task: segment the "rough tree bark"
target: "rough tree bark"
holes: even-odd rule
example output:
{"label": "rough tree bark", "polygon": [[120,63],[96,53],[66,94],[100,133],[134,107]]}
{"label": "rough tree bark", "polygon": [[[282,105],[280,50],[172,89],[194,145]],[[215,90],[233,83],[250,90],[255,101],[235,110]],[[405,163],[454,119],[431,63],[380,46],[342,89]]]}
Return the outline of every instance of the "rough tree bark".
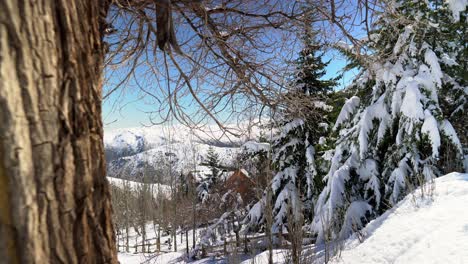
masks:
{"label": "rough tree bark", "polygon": [[108,10],[108,1],[59,0],[49,1],[17,0],[0,0],[0,263],[117,263],[115,241],[111,219],[110,191],[106,180],[102,138],[103,132],[101,117],[101,76],[104,54],[102,35],[104,27],[102,21]]}

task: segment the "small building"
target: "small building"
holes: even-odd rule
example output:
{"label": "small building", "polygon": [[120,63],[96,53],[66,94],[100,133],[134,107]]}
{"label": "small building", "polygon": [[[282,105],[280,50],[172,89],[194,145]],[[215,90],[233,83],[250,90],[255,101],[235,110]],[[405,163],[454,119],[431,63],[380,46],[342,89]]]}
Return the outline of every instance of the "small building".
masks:
{"label": "small building", "polygon": [[249,177],[247,172],[243,169],[237,169],[229,176],[227,178],[224,184],[224,188],[233,192],[239,193],[241,195],[244,205],[248,204],[255,199],[255,187],[256,185],[254,181]]}

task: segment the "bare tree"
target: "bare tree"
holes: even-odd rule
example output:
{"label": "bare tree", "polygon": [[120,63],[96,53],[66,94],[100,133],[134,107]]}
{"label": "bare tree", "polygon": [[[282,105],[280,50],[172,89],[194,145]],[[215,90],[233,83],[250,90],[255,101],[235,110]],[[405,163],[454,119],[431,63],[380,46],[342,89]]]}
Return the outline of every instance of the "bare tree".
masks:
{"label": "bare tree", "polygon": [[125,229],[125,209],[124,205],[126,201],[126,196],[125,198],[124,193],[121,188],[112,184],[111,183],[110,188],[112,197],[113,215],[112,213],[113,219],[114,227],[116,230],[117,249],[120,253],[120,245],[119,241],[123,239],[125,235],[121,231]]}
{"label": "bare tree", "polygon": [[[151,220],[151,210],[152,210],[151,206],[152,196],[151,187],[148,179],[148,175],[142,175],[143,182],[139,183],[135,191],[136,193],[136,203],[135,205],[136,209],[136,213],[135,215],[137,223],[136,227],[139,228],[139,231],[141,239],[141,252],[147,252],[146,244],[147,240],[147,232],[146,227],[147,223]],[[134,245],[137,247],[139,245]]]}
{"label": "bare tree", "polygon": [[[262,116],[264,106],[275,107],[286,84],[290,65],[284,62],[291,61],[300,45],[298,35],[304,25],[314,24],[320,34],[319,39],[324,46],[335,47],[346,43],[357,54],[365,54],[363,39],[367,34],[376,10],[382,10],[383,0],[309,0],[293,1],[271,0],[263,1],[243,0],[195,1],[178,1],[140,1],[139,5],[130,4],[126,1],[119,1],[115,8],[111,9],[109,23],[117,28],[108,38],[110,52],[106,60],[109,85],[105,92],[104,99],[109,98],[112,93],[120,93],[114,98],[120,98],[125,92],[124,87],[139,91],[139,95],[156,110],[148,112],[150,123],[163,122],[173,116],[180,122],[200,129],[203,123],[213,120],[223,129],[227,129],[224,123],[247,119],[244,109],[249,109],[249,116],[253,111]],[[158,9],[171,10],[171,17],[174,25],[168,28],[171,42],[161,46],[157,29]],[[231,127],[228,132],[239,134],[245,132]],[[170,53],[157,53],[158,47]]]}
{"label": "bare tree", "polygon": [[126,180],[124,180],[121,185],[111,184],[112,197],[113,213],[113,218],[114,226],[117,230],[116,234],[121,234],[117,236],[117,249],[120,250],[120,241],[121,239],[124,243],[123,247],[125,252],[129,252],[129,237],[130,227],[134,225],[132,221],[133,221],[134,209],[134,195],[131,189],[130,183]]}
{"label": "bare tree", "polygon": [[[275,0],[262,1],[246,0],[222,0],[218,1],[172,1],[168,8],[172,10],[172,20],[179,45],[169,45],[161,46],[158,41],[157,21],[159,8],[170,1],[141,1],[141,5],[130,5],[123,1],[110,11],[110,24],[115,25],[117,31],[108,37],[110,52],[106,61],[109,84],[104,96],[105,100],[113,93],[126,93],[118,87],[125,87],[138,90],[141,96],[145,96],[156,109],[148,114],[152,123],[168,119],[173,116],[182,123],[198,128],[209,120],[214,120],[222,129],[227,120],[235,121],[244,108],[260,112],[262,105],[273,105],[275,95],[282,87],[286,71],[281,70],[289,65],[283,63],[293,55],[290,51],[296,41],[295,33],[305,12],[300,2]],[[222,119],[220,114],[228,110],[233,113]],[[158,47],[168,51],[168,53],[157,52]],[[231,128],[230,132],[237,134],[242,132]]]}

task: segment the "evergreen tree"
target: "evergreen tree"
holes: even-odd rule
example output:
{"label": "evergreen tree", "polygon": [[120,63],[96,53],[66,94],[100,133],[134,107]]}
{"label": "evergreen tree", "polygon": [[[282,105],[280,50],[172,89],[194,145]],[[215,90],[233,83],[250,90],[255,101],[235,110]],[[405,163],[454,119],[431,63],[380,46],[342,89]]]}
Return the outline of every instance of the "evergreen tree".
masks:
{"label": "evergreen tree", "polygon": [[462,81],[456,71],[449,70],[449,64],[458,65],[466,64],[458,48],[447,48],[457,44],[455,33],[446,39],[436,35],[445,30],[452,31],[458,21],[448,20],[435,20],[447,6],[437,5],[439,1],[397,1],[388,7],[397,7],[385,11],[373,26],[374,30],[368,44],[372,51],[369,62],[355,80],[353,86],[359,96],[354,96],[346,101],[337,119],[334,128],[337,134],[336,144],[327,177],[327,185],[319,196],[311,229],[317,233],[319,239],[342,239],[361,227],[370,219],[381,214],[391,206],[395,204],[409,191],[445,172],[439,162],[448,154],[444,146],[449,145],[455,150],[452,162],[455,168],[461,169],[462,146],[451,121],[453,117],[444,107],[442,102],[446,101],[450,104],[461,104],[455,99],[449,99],[445,93],[458,93],[461,97],[466,98],[466,82]]}
{"label": "evergreen tree", "polygon": [[[435,11],[431,13],[431,19],[439,26],[430,28],[431,44],[438,47],[433,51],[437,54],[442,62],[441,67],[442,71],[447,73],[445,77],[446,79],[442,84],[440,94],[440,103],[442,112],[452,124],[456,132],[465,151],[464,156],[468,155],[466,147],[468,144],[468,117],[465,112],[468,107],[468,100],[466,94],[466,88],[468,85],[468,47],[467,10],[457,13],[457,10],[451,10],[450,5],[446,1],[438,0],[434,2]],[[453,162],[456,159],[457,151],[456,147],[450,144],[444,144],[440,146],[442,147],[446,156],[438,162],[443,171],[452,171],[460,169],[460,165]],[[467,163],[464,170],[468,169]]]}
{"label": "evergreen tree", "polygon": [[[316,154],[315,145],[319,144],[319,139],[327,133],[328,127],[328,121],[327,116],[331,108],[326,103],[327,97],[336,84],[336,80],[322,80],[328,63],[322,60],[323,54],[320,50],[320,46],[316,41],[313,34],[309,30],[304,37],[304,46],[296,62],[296,69],[289,88],[283,99],[283,105],[279,112],[278,117],[274,116],[274,125],[279,131],[272,143],[272,160],[276,173],[271,183],[273,210],[273,232],[279,231],[282,226],[288,227],[287,223],[289,214],[294,214],[294,218],[289,219],[302,219],[303,216],[312,216],[313,201],[322,187],[322,180],[317,175],[315,158]],[[264,221],[259,210],[265,207],[266,198],[264,197],[252,209],[247,220],[254,226]]]}
{"label": "evergreen tree", "polygon": [[219,174],[219,157],[218,153],[215,152],[213,147],[211,145],[208,150],[206,160],[206,164],[210,169],[210,174],[207,175],[211,182],[214,184],[217,182]]}
{"label": "evergreen tree", "polygon": [[321,79],[327,74],[325,69],[329,63],[323,61],[324,52],[322,52],[320,44],[316,42],[315,33],[310,28],[306,28],[306,32],[303,38],[303,49],[300,51],[299,56],[295,63],[296,65],[296,71],[294,74],[291,86],[291,92],[293,93],[300,92],[301,95],[307,95],[324,100],[328,94],[332,92],[337,83],[337,78],[325,80]]}

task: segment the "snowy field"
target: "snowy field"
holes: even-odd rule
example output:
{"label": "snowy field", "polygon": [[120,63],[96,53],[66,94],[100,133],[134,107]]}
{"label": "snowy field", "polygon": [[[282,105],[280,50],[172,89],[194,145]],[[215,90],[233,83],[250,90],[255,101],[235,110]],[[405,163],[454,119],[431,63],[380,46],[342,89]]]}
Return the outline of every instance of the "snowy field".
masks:
{"label": "snowy field", "polygon": [[[370,223],[362,231],[364,238],[362,244],[355,235],[346,241],[340,257],[334,257],[330,263],[373,263],[377,264],[394,263],[468,263],[468,174],[451,173],[435,180],[435,189],[431,196],[421,197],[421,191],[417,190],[408,196],[395,207]],[[153,255],[119,253],[119,259],[122,264],[151,263],[159,264],[184,263],[185,241],[178,245],[178,252],[163,253],[157,256]],[[243,264],[252,263],[260,264],[268,263],[268,252],[263,252],[254,256],[239,256],[239,262]],[[209,263],[228,263],[228,259],[220,258],[208,258],[191,262],[196,264]],[[286,252],[279,250],[274,250],[274,263],[285,263]],[[162,250],[168,250],[167,245],[162,245]],[[319,259],[316,263],[322,263],[324,259]],[[161,241],[165,241],[169,237],[163,237]],[[189,236],[189,245],[191,245],[191,236]]]}

